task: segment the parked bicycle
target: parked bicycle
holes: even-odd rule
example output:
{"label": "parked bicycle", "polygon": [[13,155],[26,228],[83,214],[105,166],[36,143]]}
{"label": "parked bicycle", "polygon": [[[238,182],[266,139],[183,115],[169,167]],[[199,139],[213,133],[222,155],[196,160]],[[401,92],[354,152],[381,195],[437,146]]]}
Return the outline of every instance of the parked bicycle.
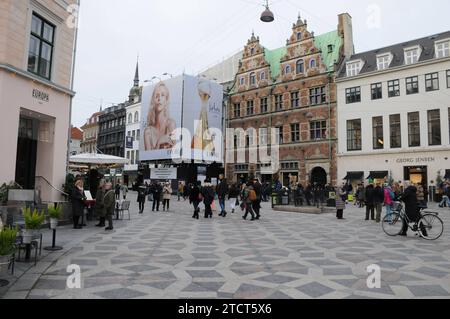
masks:
{"label": "parked bicycle", "polygon": [[383,218],[382,225],[383,231],[390,236],[396,236],[401,234],[405,222],[411,230],[417,233],[426,240],[437,240],[442,236],[444,229],[443,221],[439,217],[437,212],[430,212],[423,210],[426,208],[420,208],[421,217],[417,223],[410,220],[405,212],[403,205],[397,201],[394,206],[394,210]]}

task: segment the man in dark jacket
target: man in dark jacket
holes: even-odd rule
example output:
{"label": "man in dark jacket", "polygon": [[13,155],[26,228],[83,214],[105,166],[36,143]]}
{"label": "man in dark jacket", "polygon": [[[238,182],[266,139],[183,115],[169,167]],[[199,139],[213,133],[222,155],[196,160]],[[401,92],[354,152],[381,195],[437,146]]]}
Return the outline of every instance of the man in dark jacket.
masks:
{"label": "man in dark jacket", "polygon": [[373,184],[371,183],[365,190],[365,194],[366,214],[366,219],[364,220],[369,220],[369,214],[371,218],[371,220],[375,220],[375,190]]}
{"label": "man in dark jacket", "polygon": [[144,185],[140,185],[138,188],[138,192],[137,201],[139,204],[139,214],[142,214],[144,210],[145,202],[146,201],[147,189]]}
{"label": "man in dark jacket", "polygon": [[261,216],[260,217],[261,202],[262,190],[262,186],[258,179],[254,179],[253,184],[253,188],[256,194],[256,199],[252,204],[253,211],[254,211],[256,215],[255,219],[259,220]]}
{"label": "man in dark jacket", "polygon": [[384,191],[380,184],[377,184],[374,190],[374,204],[376,212],[376,222],[379,223],[381,222],[381,215],[384,202]]}
{"label": "man in dark jacket", "polygon": [[[411,186],[407,186],[400,200],[405,203],[405,212],[410,221],[413,222],[418,223],[421,217],[420,211],[418,203],[417,192],[417,188],[413,185],[409,185]],[[408,226],[406,220],[403,225],[402,231],[400,235],[403,236],[407,236]],[[423,235],[427,236],[426,229],[422,229]]]}
{"label": "man in dark jacket", "polygon": [[105,188],[104,204],[106,221],[107,219],[108,223],[108,227],[104,229],[108,231],[114,230],[113,229],[113,218],[115,207],[116,202],[115,197],[115,192],[112,188],[112,184],[110,183],[106,183]]}
{"label": "man in dark jacket", "polygon": [[189,194],[189,200],[192,205],[193,205],[194,209],[194,213],[192,217],[192,218],[199,219],[199,214],[200,208],[199,210],[200,198],[200,188],[201,182],[197,182],[196,184],[190,185]]}
{"label": "man in dark jacket", "polygon": [[205,218],[212,218],[212,213],[211,204],[213,203],[215,194],[210,181],[208,180],[206,181],[205,182],[205,186],[201,188],[201,193],[203,197],[203,201],[205,206]]}
{"label": "man in dark jacket", "polygon": [[225,205],[226,197],[228,193],[229,190],[228,185],[225,178],[224,179],[224,175],[221,174],[219,177],[219,183],[217,187],[217,193],[219,201],[221,212],[218,216],[226,217],[227,213],[225,209]]}
{"label": "man in dark jacket", "polygon": [[160,183],[154,183],[152,190],[153,194],[153,200],[152,211],[155,211],[155,207],[157,212],[159,212],[161,197],[163,189]]}

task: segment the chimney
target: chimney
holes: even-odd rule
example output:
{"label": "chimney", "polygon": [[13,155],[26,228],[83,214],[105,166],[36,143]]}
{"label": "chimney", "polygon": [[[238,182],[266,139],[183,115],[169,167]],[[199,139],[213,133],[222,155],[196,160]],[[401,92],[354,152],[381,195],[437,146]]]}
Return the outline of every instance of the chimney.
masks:
{"label": "chimney", "polygon": [[354,53],[353,35],[352,18],[348,13],[343,13],[338,15],[339,24],[338,25],[338,32],[341,37],[343,40],[344,46],[344,50],[343,54],[345,55],[345,59],[347,59],[351,57]]}

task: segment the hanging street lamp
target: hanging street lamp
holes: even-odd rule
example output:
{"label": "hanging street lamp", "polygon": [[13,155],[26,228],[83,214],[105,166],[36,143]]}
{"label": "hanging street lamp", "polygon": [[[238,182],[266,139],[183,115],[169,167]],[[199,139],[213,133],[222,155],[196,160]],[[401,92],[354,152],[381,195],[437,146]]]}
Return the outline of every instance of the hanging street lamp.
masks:
{"label": "hanging street lamp", "polygon": [[269,5],[268,0],[266,0],[265,10],[262,14],[261,17],[261,21],[269,23],[274,21],[274,16],[273,12],[269,9]]}

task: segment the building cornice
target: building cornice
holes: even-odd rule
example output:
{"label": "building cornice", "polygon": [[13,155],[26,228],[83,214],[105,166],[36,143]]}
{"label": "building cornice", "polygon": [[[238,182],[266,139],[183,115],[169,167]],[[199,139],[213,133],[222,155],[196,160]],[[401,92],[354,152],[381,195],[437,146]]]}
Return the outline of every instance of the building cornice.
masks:
{"label": "building cornice", "polygon": [[337,156],[340,157],[353,157],[372,156],[393,155],[397,155],[401,156],[406,154],[423,153],[425,152],[428,153],[447,151],[449,150],[449,146],[442,146],[438,147],[425,147],[410,149],[385,150],[381,150],[376,152],[372,151],[368,152],[354,152],[338,153]]}
{"label": "building cornice", "polygon": [[0,63],[0,70],[4,70],[11,73],[16,74],[24,78],[41,84],[49,87],[62,93],[69,95],[73,98],[75,96],[76,92],[61,86],[49,81],[38,77],[28,72],[19,69],[13,66],[6,64],[4,64]]}
{"label": "building cornice", "polygon": [[348,77],[347,76],[339,78],[338,76],[336,79],[336,83],[340,83],[353,81],[370,77],[392,73],[405,70],[413,69],[419,67],[431,65],[446,62],[450,62],[450,57],[446,57],[448,58],[433,59],[416,63],[415,64],[403,65],[386,69],[380,71],[376,70],[371,72],[360,74],[356,76]]}

